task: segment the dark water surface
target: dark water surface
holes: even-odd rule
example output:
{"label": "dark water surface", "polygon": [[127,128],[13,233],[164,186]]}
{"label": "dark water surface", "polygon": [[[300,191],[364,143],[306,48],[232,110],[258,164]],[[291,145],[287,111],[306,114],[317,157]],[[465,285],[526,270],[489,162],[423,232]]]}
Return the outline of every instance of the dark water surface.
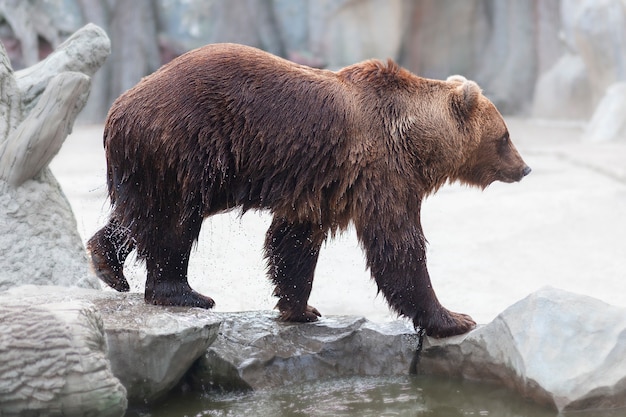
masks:
{"label": "dark water surface", "polygon": [[[429,417],[485,416],[504,417],[557,417],[558,413],[525,400],[508,390],[497,386],[462,381],[420,376],[400,377],[350,378],[295,385],[277,389],[238,393],[182,393],[174,395],[149,409],[130,408],[126,417],[231,416],[288,417],[305,416],[352,416],[367,417],[396,416]],[[613,412],[590,412],[570,414],[574,417],[616,417],[626,415],[626,409]]]}

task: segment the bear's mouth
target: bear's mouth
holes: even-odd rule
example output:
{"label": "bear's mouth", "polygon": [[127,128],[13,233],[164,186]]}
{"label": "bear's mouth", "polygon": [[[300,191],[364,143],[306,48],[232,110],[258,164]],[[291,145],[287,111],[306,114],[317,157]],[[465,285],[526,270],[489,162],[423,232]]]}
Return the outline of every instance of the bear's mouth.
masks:
{"label": "bear's mouth", "polygon": [[532,172],[532,169],[526,165],[521,170],[514,172],[506,172],[500,171],[498,180],[502,182],[509,183],[518,182],[522,180],[526,176]]}

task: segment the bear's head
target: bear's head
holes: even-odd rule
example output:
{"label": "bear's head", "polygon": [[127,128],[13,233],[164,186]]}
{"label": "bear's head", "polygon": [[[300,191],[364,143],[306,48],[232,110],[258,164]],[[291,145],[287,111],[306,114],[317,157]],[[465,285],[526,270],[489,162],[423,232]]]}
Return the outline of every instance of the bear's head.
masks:
{"label": "bear's head", "polygon": [[503,118],[492,102],[483,95],[479,86],[474,82],[468,80],[461,76],[452,76],[447,79],[451,89],[450,98],[450,107],[452,115],[458,125],[461,135],[468,136],[469,144],[461,165],[458,170],[455,179],[463,183],[484,188],[495,181],[510,182],[517,182],[530,173],[531,169],[524,161],[511,141],[508,129]]}

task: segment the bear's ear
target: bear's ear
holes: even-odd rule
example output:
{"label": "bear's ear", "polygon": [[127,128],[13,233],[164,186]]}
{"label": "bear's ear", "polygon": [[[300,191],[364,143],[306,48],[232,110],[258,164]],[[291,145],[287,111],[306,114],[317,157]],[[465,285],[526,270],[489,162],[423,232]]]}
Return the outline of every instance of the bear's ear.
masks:
{"label": "bear's ear", "polygon": [[473,111],[477,106],[482,92],[478,84],[473,81],[468,80],[464,77],[455,74],[454,76],[448,77],[447,81],[456,84],[456,86],[452,92],[451,103],[454,113],[459,119],[461,121],[465,120]]}
{"label": "bear's ear", "polygon": [[448,77],[446,81],[449,82],[453,82],[462,83],[468,80],[463,76],[461,75],[452,75]]}

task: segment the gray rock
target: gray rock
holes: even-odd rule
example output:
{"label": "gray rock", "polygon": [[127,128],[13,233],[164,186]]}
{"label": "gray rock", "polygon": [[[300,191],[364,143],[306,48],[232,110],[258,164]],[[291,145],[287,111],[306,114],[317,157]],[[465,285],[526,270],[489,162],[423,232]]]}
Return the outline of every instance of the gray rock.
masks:
{"label": "gray rock", "polygon": [[[53,78],[64,73],[80,73],[86,75],[89,79],[96,74],[111,53],[111,43],[103,29],[93,24],[88,24],[78,30],[42,61],[27,68],[15,72],[15,76],[22,100],[23,110],[27,112],[31,111]],[[82,107],[83,102],[80,107],[75,111],[79,111]]]}
{"label": "gray rock", "polygon": [[217,386],[223,389],[255,389],[276,387],[289,384],[337,377],[406,374],[412,361],[417,344],[417,338],[411,324],[403,321],[376,324],[359,317],[324,317],[319,322],[304,324],[290,324],[278,322],[274,312],[249,312],[224,315],[224,320],[219,336],[190,372],[189,378],[195,386],[204,389]]}
{"label": "gray rock", "polygon": [[[626,352],[626,309],[616,308],[592,298],[546,287],[509,308],[490,323],[480,327],[466,335],[441,340],[426,338],[418,369],[419,373],[459,377],[504,385],[528,398],[561,411],[574,411],[598,408],[606,409],[626,406],[626,364],[621,359]],[[399,321],[378,325],[356,317],[330,317],[312,324],[286,324],[277,322],[273,313],[237,313],[225,315],[223,327],[216,341],[190,371],[188,380],[195,389],[204,390],[217,387],[223,389],[262,389],[315,380],[351,376],[408,374],[418,340],[409,323]]]}
{"label": "gray rock", "polygon": [[609,87],[605,95],[598,105],[585,131],[584,139],[591,142],[601,142],[621,140],[626,140],[626,82],[616,83]]}
{"label": "gray rock", "polygon": [[626,355],[626,309],[618,308],[592,298],[550,288],[544,288],[513,305],[502,313],[492,322],[465,335],[443,340],[427,339],[424,344],[419,370],[425,373],[459,376],[470,379],[495,382],[506,386],[537,402],[552,406],[560,412],[593,409],[606,409],[626,407],[626,363],[623,359]]}
{"label": "gray rock", "polygon": [[87,301],[76,299],[59,302],[53,298],[41,297],[34,305],[30,299],[7,296],[0,298],[0,415],[83,416],[123,416],[127,405],[126,390],[112,372],[107,359],[107,345],[101,317],[93,304]]}
{"label": "gray rock", "polygon": [[[112,373],[124,385],[129,403],[150,403],[160,398],[173,388],[198,357],[203,354],[216,337],[221,321],[214,313],[202,309],[167,307],[148,305],[144,302],[142,294],[122,293],[75,288],[70,289],[50,286],[36,286],[28,285],[14,288],[0,295],[0,307],[7,300],[18,300],[23,305],[37,306],[41,304],[52,303],[61,306],[79,303],[90,305],[98,319],[104,336],[101,336],[100,345],[108,345],[107,356]],[[90,379],[88,374],[76,383],[89,385]],[[38,343],[37,332],[33,332],[32,341]],[[73,334],[74,328],[69,328],[69,334]],[[26,322],[30,320],[26,314]]]}
{"label": "gray rock", "polygon": [[39,173],[58,152],[66,137],[71,131],[76,117],[86,102],[90,87],[90,77],[102,64],[110,52],[110,44],[107,36],[99,27],[90,24],[79,30],[43,61],[24,70],[14,73],[8,60],[5,49],[0,46],[0,82],[4,86],[0,92],[0,108],[3,117],[0,123],[0,178],[16,188]]}

